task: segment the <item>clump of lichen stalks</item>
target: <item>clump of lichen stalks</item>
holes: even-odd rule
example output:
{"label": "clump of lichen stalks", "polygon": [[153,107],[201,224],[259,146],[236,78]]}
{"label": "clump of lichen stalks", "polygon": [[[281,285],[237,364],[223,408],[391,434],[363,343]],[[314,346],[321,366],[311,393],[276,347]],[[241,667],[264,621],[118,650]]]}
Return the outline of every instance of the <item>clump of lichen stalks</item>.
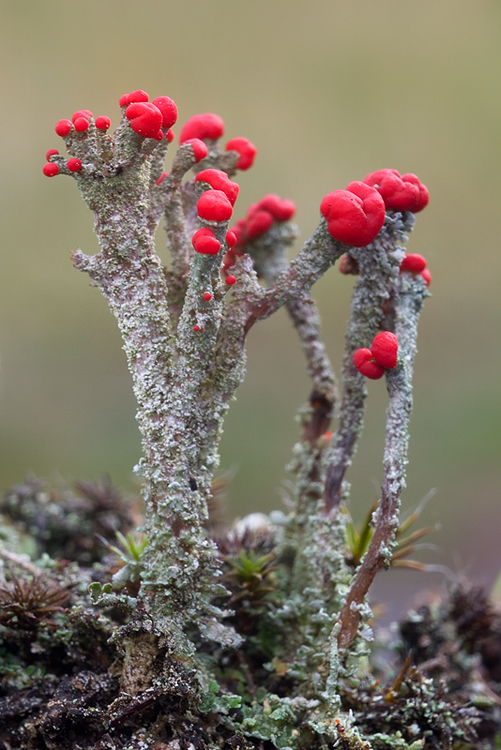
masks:
{"label": "clump of lichen stalks", "polygon": [[[81,110],[56,125],[70,158],[49,150],[44,175],[71,175],[93,214],[100,251],[91,257],[74,251],[72,261],[105,296],[120,328],[137,403],[143,455],[136,469],[142,480],[142,500],[124,500],[108,479],[57,490],[32,477],[8,492],[0,510],[9,521],[0,544],[0,750],[116,750],[212,748],[325,748],[393,749],[492,747],[500,729],[501,619],[480,591],[458,583],[447,599],[411,612],[398,631],[375,638],[367,592],[378,570],[394,565],[421,566],[407,557],[427,528],[408,532],[414,517],[399,521],[400,496],[404,487],[418,318],[431,280],[424,257],[402,250],[417,213],[428,203],[428,191],[415,175],[384,168],[322,198],[318,227],[290,262],[286,250],[297,238],[292,201],[268,193],[230,228],[239,188],[233,177],[252,166],[257,149],[241,136],[220,145],[225,126],[216,114],[194,115],[181,129],[169,173],[163,171],[167,150],[174,147],[177,105],[167,96],[150,99],[143,90],[120,97],[121,121],[112,135],[109,118]],[[284,306],[297,332],[312,385],[308,403],[300,410],[300,434],[293,455],[294,492],[286,512],[253,514],[228,527],[221,519],[218,445],[227,408],[245,374],[245,339],[251,327]],[[380,498],[359,529],[347,513],[349,487],[345,479],[362,427],[368,379],[385,378],[389,397]],[[340,392],[320,333],[319,318],[310,295],[312,285],[338,261],[341,273],[357,275],[348,322]],[[165,267],[155,249],[154,234],[163,220],[170,259]]]}

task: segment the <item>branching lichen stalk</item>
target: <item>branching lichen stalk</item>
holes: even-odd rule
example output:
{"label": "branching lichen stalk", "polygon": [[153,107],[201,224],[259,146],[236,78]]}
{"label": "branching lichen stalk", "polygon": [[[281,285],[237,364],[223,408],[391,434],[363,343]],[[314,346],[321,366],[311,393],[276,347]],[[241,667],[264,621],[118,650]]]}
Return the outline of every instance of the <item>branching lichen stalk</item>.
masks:
{"label": "branching lichen stalk", "polygon": [[409,432],[409,424],[412,408],[412,378],[417,336],[417,326],[424,299],[428,294],[424,282],[404,274],[396,278],[394,294],[394,330],[399,342],[399,363],[396,369],[387,371],[387,384],[389,396],[384,457],[384,476],[379,504],[374,518],[374,533],[368,550],[354,578],[339,618],[338,644],[341,649],[347,649],[356,635],[360,616],[360,609],[375,575],[381,567],[390,563],[395,532],[398,526],[398,516],[401,494],[405,486]]}
{"label": "branching lichen stalk", "polygon": [[[336,717],[341,708],[341,681],[359,668],[367,650],[360,624],[368,589],[378,569],[389,562],[405,476],[409,419],[412,402],[411,382],[418,316],[426,292],[425,279],[402,269],[404,236],[413,226],[413,210],[421,210],[423,185],[391,170],[324,197],[318,226],[290,263],[285,252],[297,237],[291,202],[268,194],[230,231],[230,221],[239,186],[230,180],[256,151],[246,139],[234,139],[225,153],[218,148],[223,124],[215,114],[196,116],[183,127],[169,175],[162,170],[178,108],[166,96],[149,103],[146,93],[139,90],[121,98],[122,120],[112,136],[88,113],[57,124],[72,159],[51,153],[44,173],[72,175],[94,216],[100,251],[92,257],[77,249],[72,261],[102,293],[118,323],[134,389],[143,454],[137,468],[144,483],[146,549],[113,577],[113,586],[93,583],[92,596],[106,606],[117,604],[134,615],[113,639],[123,652],[121,689],[132,696],[153,688],[153,668],[168,654],[195,671],[188,679],[203,692],[201,705],[233,732],[237,721],[245,734],[287,748],[317,735],[330,744],[337,740]],[[208,534],[208,511],[224,421],[229,405],[245,375],[247,334],[256,323],[268,317],[284,306],[300,339],[312,388],[308,402],[300,412],[301,436],[294,450],[295,487],[291,513],[276,524],[267,518],[263,532],[229,533],[217,542]],[[370,548],[354,576],[346,551],[346,516],[337,509],[348,493],[344,479],[360,435],[367,392],[363,374],[353,365],[354,351],[369,346],[381,327],[395,331],[400,349],[398,367],[387,374],[389,398],[382,492]],[[346,253],[360,274],[353,293],[343,365],[343,396],[338,408],[336,379],[321,334],[319,316],[311,296],[312,286]],[[235,583],[235,576],[222,575],[227,550],[240,550],[233,572],[245,577],[242,590],[231,597],[220,581]],[[241,706],[241,695],[232,695],[230,686],[243,670],[252,697],[239,720],[228,711]],[[257,679],[280,686],[282,677],[290,687],[289,696],[269,695],[261,706]],[[171,265],[166,269],[155,250],[154,234],[163,219]],[[395,195],[409,199],[409,210],[390,204]],[[340,417],[334,436],[328,429],[337,408]],[[392,186],[385,204],[381,183],[384,177]],[[227,601],[240,609],[227,626],[232,613],[223,609]],[[170,696],[171,684],[164,674],[160,679]],[[200,647],[201,639],[219,644]]]}
{"label": "branching lichen stalk", "polygon": [[338,426],[326,458],[328,464],[324,495],[324,508],[327,513],[336,512],[341,501],[343,480],[347,469],[351,462],[363,425],[364,405],[367,392],[364,378],[357,370],[353,362],[353,354],[356,349],[368,346],[378,331],[384,315],[384,306],[390,295],[390,287],[398,275],[399,267],[404,255],[403,250],[398,243],[406,239],[404,232],[411,230],[413,221],[412,215],[407,215],[404,223],[400,214],[387,214],[385,225],[376,240],[367,248],[351,248],[350,255],[357,261],[360,273],[353,294],[346,338],[346,347],[343,363],[343,391]]}

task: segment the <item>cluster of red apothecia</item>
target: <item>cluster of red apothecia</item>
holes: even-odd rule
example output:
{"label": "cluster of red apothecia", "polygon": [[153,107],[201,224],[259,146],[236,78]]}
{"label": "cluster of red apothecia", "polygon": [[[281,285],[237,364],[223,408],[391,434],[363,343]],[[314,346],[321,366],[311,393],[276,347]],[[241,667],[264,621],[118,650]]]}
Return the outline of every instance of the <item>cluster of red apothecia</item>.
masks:
{"label": "cluster of red apothecia", "polygon": [[353,361],[358,371],[362,374],[370,379],[379,379],[384,375],[386,370],[390,370],[396,368],[398,357],[398,341],[396,335],[388,331],[384,331],[377,334],[374,338],[370,348],[361,348],[356,351],[353,356]]}
{"label": "cluster of red apothecia", "polygon": [[[423,279],[426,285],[429,286],[431,282],[431,274],[427,266],[427,261],[422,255],[416,254],[406,254],[400,265],[400,274],[406,271],[416,275],[420,275]],[[341,273],[345,275],[358,275],[359,271],[357,262],[348,252],[340,260],[338,268]]]}
{"label": "cluster of red apothecia", "polygon": [[[394,369],[397,363],[398,343],[396,336],[390,332],[385,331],[378,334],[374,339],[370,349],[364,348],[358,349],[353,356],[353,362],[360,373],[371,379],[379,379],[384,374],[386,369]],[[426,266],[426,260],[420,254],[406,254],[400,265],[400,273],[410,273],[416,276],[421,276],[427,287],[431,282],[431,275]],[[358,267],[355,260],[348,254],[341,259],[340,268],[341,272],[347,274],[358,274]],[[382,312],[386,314],[385,305]]]}
{"label": "cluster of red apothecia", "polygon": [[[376,239],[384,223],[386,210],[419,212],[427,205],[429,198],[428,190],[413,173],[401,175],[397,170],[383,169],[367,175],[364,180],[350,183],[345,190],[336,190],[325,196],[320,205],[321,214],[326,219],[328,231],[334,239],[352,247],[364,247]],[[249,207],[245,218],[238,220],[236,224],[225,236],[226,251],[221,265],[227,285],[233,285],[237,279],[227,271],[235,264],[237,256],[245,253],[245,246],[270,230],[275,223],[287,222],[294,216],[296,208],[293,202],[270,193]],[[175,102],[167,96],[159,96],[150,103],[148,94],[141,89],[119,97],[119,104],[133,131],[141,137],[172,142],[174,138],[172,127],[177,121],[178,112]],[[204,169],[194,178],[209,185],[211,189],[202,193],[197,204],[197,214],[203,221],[221,223],[231,219],[239,187],[225,172],[217,169]],[[219,140],[224,133],[224,121],[212,112],[191,117],[181,128],[179,142],[191,146],[196,164],[206,158],[209,152],[207,143]],[[73,132],[85,138],[87,131],[106,132],[112,123],[106,115],[94,118],[90,110],[77,110],[70,120],[64,119],[57,122],[55,129],[58,135],[65,138]],[[246,138],[238,137],[227,142],[225,150],[239,153],[236,169],[245,170],[252,166],[256,153],[256,147]],[[195,252],[215,256],[221,249],[221,244],[210,227],[203,227],[194,234],[192,241]],[[400,269],[421,275],[428,286],[431,278],[423,256],[407,254]],[[43,173],[51,178],[59,173],[59,167],[51,158],[59,155],[58,149],[48,149]],[[383,367],[379,378],[388,367],[380,363],[373,352],[363,368],[366,375]],[[341,259],[340,270],[344,273],[358,273],[356,261],[348,254]],[[70,157],[65,164],[71,173],[78,173],[82,168],[82,160]],[[208,302],[213,296],[207,291],[203,297]],[[160,185],[167,175],[163,173],[156,183]]]}
{"label": "cluster of red apothecia", "polygon": [[255,240],[269,231],[274,224],[287,222],[293,217],[296,211],[296,205],[290,200],[281,198],[275,194],[268,194],[249,207],[245,218],[239,219],[232,230],[236,238],[235,245],[226,252],[223,261],[223,270],[225,271],[235,264],[237,257],[245,252],[245,245]]}
{"label": "cluster of red apothecia", "polygon": [[[143,138],[150,138],[160,141],[165,138],[170,143],[174,138],[172,127],[177,121],[178,113],[176,103],[168,96],[159,96],[150,103],[148,94],[142,90],[137,90],[120,97],[119,104],[124,112],[132,130]],[[192,146],[196,162],[200,161],[208,155],[208,150],[204,140],[218,140],[224,133],[224,123],[217,115],[209,113],[192,117],[183,127],[180,134],[180,144],[188,143]],[[65,119],[59,120],[55,127],[56,133],[65,139],[71,132],[84,134],[94,127],[99,131],[108,131],[112,122],[108,116],[97,116],[94,121],[92,113],[88,110],[79,110],[72,115],[72,120]],[[234,138],[226,144],[226,151],[235,151],[240,155],[236,165],[238,169],[245,170],[252,166],[256,152],[255,146],[246,138]],[[51,156],[60,154],[57,149],[51,149],[46,153],[47,162],[43,168],[43,173],[50,177],[57,175],[59,171],[58,165],[51,161]],[[79,159],[70,159],[67,163],[68,169],[73,172],[79,171],[83,165]]]}
{"label": "cluster of red apothecia", "polygon": [[[397,170],[383,169],[367,175],[363,181],[350,183],[345,190],[337,190],[327,195],[322,201],[321,212],[327,222],[328,231],[335,239],[354,247],[363,247],[375,240],[384,223],[386,210],[402,212],[408,211],[415,213],[424,209],[429,202],[429,193],[427,189],[414,174],[400,175]],[[382,331],[376,335],[370,348],[360,348],[353,354],[353,362],[359,372],[370,379],[380,379],[386,371],[396,368],[398,353],[398,341],[396,335],[388,331]],[[400,273],[406,272],[421,276],[427,286],[432,282],[425,258],[417,254],[406,254],[400,266]],[[348,253],[340,259],[339,270],[344,274],[358,274],[358,265],[355,259]]]}
{"label": "cluster of red apothecia", "polygon": [[403,212],[408,211],[415,213],[424,209],[429,200],[429,194],[427,189],[414,174],[400,175],[397,170],[383,169],[367,175],[364,180],[350,183],[345,190],[336,190],[324,197],[320,209],[327,222],[328,230],[333,238],[353,247],[363,247],[371,243],[378,235],[384,223],[386,210]]}

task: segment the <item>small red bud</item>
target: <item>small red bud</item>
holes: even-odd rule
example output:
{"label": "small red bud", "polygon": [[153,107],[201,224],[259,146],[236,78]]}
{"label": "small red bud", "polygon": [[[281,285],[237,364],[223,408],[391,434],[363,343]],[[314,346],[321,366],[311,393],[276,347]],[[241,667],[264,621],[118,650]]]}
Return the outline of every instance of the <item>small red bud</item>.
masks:
{"label": "small red bud", "polygon": [[196,163],[200,162],[202,160],[207,157],[208,153],[208,149],[205,143],[201,140],[197,138],[192,138],[183,142],[191,145]]}
{"label": "small red bud", "polygon": [[246,221],[243,217],[236,222],[236,224],[230,229],[236,236],[236,245],[245,245],[245,235]]}
{"label": "small red bud", "polygon": [[89,120],[85,117],[77,117],[73,124],[76,131],[80,133],[83,132],[87,131],[89,126]]}
{"label": "small red bud", "polygon": [[72,124],[70,120],[62,119],[57,122],[55,128],[56,133],[60,136],[63,137],[67,136],[70,132],[72,128]]}
{"label": "small red bud", "polygon": [[234,250],[230,249],[223,257],[222,270],[226,270],[236,264],[236,256]]}
{"label": "small red bud", "polygon": [[208,292],[207,292],[203,294],[203,299],[208,302],[209,301],[212,299],[212,294]]}
{"label": "small red bud", "polygon": [[426,261],[424,257],[418,254],[406,254],[400,265],[400,271],[409,271],[415,274],[420,274],[426,267]]}
{"label": "small red bud", "polygon": [[111,122],[110,118],[106,116],[98,116],[95,121],[95,125],[97,129],[102,130],[106,130],[110,128]]}
{"label": "small red bud", "polygon": [[397,170],[391,169],[382,169],[369,174],[364,179],[364,183],[375,187],[381,195],[385,203],[386,208],[400,212],[407,211],[418,212],[425,208],[429,200],[429,193],[426,187],[419,180],[416,175],[409,173],[401,176]]}
{"label": "small red bud", "polygon": [[133,131],[145,138],[159,139],[163,139],[163,134],[161,130],[162,114],[158,108],[151,103],[142,101],[129,104],[126,110],[126,117],[130,120],[130,124]]}
{"label": "small red bud", "polygon": [[393,369],[397,366],[398,344],[398,340],[395,334],[387,331],[384,331],[379,333],[374,337],[370,351],[374,359],[378,364],[387,369]]}
{"label": "small red bud", "polygon": [[163,172],[156,182],[156,184],[157,186],[161,184],[165,178],[170,173],[164,172]]}
{"label": "small red bud", "polygon": [[224,122],[220,117],[212,113],[193,115],[184,125],[181,130],[179,138],[181,144],[193,138],[197,138],[203,140],[215,140],[221,137],[224,133]]}
{"label": "small red bud", "polygon": [[229,230],[226,234],[225,238],[227,246],[230,248],[234,247],[237,243],[237,236],[235,232],[231,230]]}
{"label": "small red bud", "polygon": [[263,209],[269,212],[275,220],[281,222],[288,221],[296,213],[296,207],[292,200],[282,199],[277,194],[268,194],[261,199],[256,206],[257,209]]}
{"label": "small red bud", "polygon": [[215,255],[219,252],[221,245],[210,228],[201,228],[195,232],[192,238],[192,244],[197,253],[204,254]]}
{"label": "small red bud", "polygon": [[236,283],[236,277],[232,275],[228,275],[227,277],[226,275],[225,283],[228,285],[232,285]]}
{"label": "small red bud", "polygon": [[266,210],[259,210],[252,214],[252,215],[249,219],[246,226],[246,237],[248,240],[252,240],[268,231],[273,224],[274,220],[272,215]]}
{"label": "small red bud", "polygon": [[49,149],[46,153],[46,160],[49,161],[51,156],[54,155],[58,155],[59,153],[60,152],[56,149]]}
{"label": "small red bud", "polygon": [[385,368],[373,360],[372,351],[366,348],[360,348],[353,355],[353,362],[356,368],[361,374],[370,379],[379,379],[385,374]]}
{"label": "small red bud", "polygon": [[426,286],[429,286],[431,282],[431,274],[429,270],[428,269],[424,269],[421,273],[421,275],[425,282]]}
{"label": "small red bud", "polygon": [[359,275],[359,269],[357,261],[347,252],[345,255],[341,257],[338,267],[340,272],[345,275]]}
{"label": "small red bud", "polygon": [[231,218],[233,208],[225,193],[219,190],[209,190],[202,194],[197,203],[197,212],[199,217],[208,221],[222,222],[227,221]]}
{"label": "small red bud", "polygon": [[170,143],[174,140],[175,136],[175,135],[171,128],[170,127],[165,135],[166,140]]}
{"label": "small red bud", "polygon": [[82,109],[84,110],[79,110],[72,115],[72,121],[74,125],[76,121],[76,120],[82,117],[88,120],[93,117],[92,113],[88,110]]}
{"label": "small red bud", "polygon": [[196,332],[200,331],[200,326],[196,325],[194,325],[193,328],[194,331]]}
{"label": "small red bud", "polygon": [[232,150],[238,152],[240,156],[237,162],[236,167],[241,170],[247,170],[253,165],[257,150],[254,144],[247,139],[242,137],[238,137],[230,140],[226,145],[225,149],[228,151]]}
{"label": "small red bud", "polygon": [[72,172],[76,172],[80,170],[82,166],[82,163],[80,159],[76,158],[70,158],[67,162],[67,166],[70,171]]}
{"label": "small red bud", "polygon": [[326,431],[318,438],[316,444],[317,448],[322,449],[324,449],[329,443],[332,438],[334,432],[330,431]]}
{"label": "small red bud", "polygon": [[178,112],[175,102],[167,96],[160,96],[153,100],[153,104],[159,109],[162,114],[162,127],[167,129],[174,125],[177,120]]}
{"label": "small red bud", "polygon": [[149,98],[148,94],[142,90],[137,90],[128,94],[122,95],[119,100],[119,106],[122,107],[127,106],[134,102],[148,102]]}
{"label": "small red bud", "polygon": [[333,238],[345,244],[355,247],[363,247],[371,243],[378,235],[384,223],[385,217],[385,203],[377,190],[362,182],[355,181],[349,184],[346,190],[336,190],[325,196],[321,203],[320,209],[322,214],[327,219],[327,228]]}
{"label": "small red bud", "polygon": [[59,169],[56,163],[46,163],[43,168],[43,174],[48,177],[52,177],[57,175],[59,173]]}
{"label": "small red bud", "polygon": [[214,169],[207,169],[200,172],[196,175],[195,181],[200,181],[205,182],[210,185],[213,189],[223,191],[232,205],[234,205],[238,196],[239,186],[236,182],[231,181],[225,171]]}
{"label": "small red bud", "polygon": [[402,175],[402,181],[405,183],[411,184],[415,186],[417,190],[417,196],[408,210],[409,210],[415,213],[421,211],[428,205],[429,199],[429,192],[425,185],[421,182],[415,174],[410,173]]}

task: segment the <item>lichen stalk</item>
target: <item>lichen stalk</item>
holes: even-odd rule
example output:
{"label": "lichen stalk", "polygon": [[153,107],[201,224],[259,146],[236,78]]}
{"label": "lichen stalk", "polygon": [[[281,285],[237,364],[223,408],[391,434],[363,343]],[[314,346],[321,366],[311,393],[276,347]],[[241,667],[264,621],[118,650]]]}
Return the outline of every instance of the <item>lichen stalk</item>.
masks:
{"label": "lichen stalk", "polygon": [[[170,629],[178,632],[178,644],[183,640],[184,623],[201,610],[210,611],[209,600],[214,592],[213,577],[217,573],[212,543],[207,540],[203,525],[207,515],[207,502],[215,458],[205,455],[205,466],[201,469],[201,453],[197,437],[203,424],[211,421],[210,411],[197,398],[197,391],[214,348],[217,325],[211,337],[210,330],[218,316],[208,318],[207,336],[195,340],[191,318],[194,312],[197,294],[206,281],[204,273],[193,273],[192,288],[186,299],[184,323],[178,343],[174,344],[169,311],[169,298],[165,271],[154,249],[156,186],[151,184],[149,161],[127,154],[127,167],[118,169],[105,168],[108,175],[96,180],[86,173],[78,175],[77,182],[87,202],[95,213],[95,228],[101,251],[91,258],[78,251],[73,256],[74,265],[88,274],[107,300],[120,328],[138,407],[137,416],[144,454],[137,468],[143,477],[146,512],[145,529],[149,544],[144,556],[144,580],[141,592],[152,612],[171,617]],[[121,133],[115,148],[128,151],[127,133]],[[195,258],[196,268],[206,259]],[[128,138],[137,149],[133,133]]]}
{"label": "lichen stalk", "polygon": [[[325,346],[320,337],[320,320],[316,306],[306,289],[300,299],[292,299],[285,303],[287,311],[298,334],[306,363],[307,371],[313,383],[313,393],[310,399],[310,404],[316,399],[323,399],[327,402],[323,405],[324,416],[320,426],[304,426],[304,439],[314,443],[326,429],[333,409],[337,391],[336,379]],[[249,244],[246,248],[251,256],[257,273],[264,278],[268,286],[272,286],[282,274],[291,266],[286,256],[286,248],[297,238],[297,228],[293,225],[287,224],[281,228],[274,227],[269,233]]]}
{"label": "lichen stalk", "polygon": [[250,329],[255,322],[265,319],[278,310],[290,300],[301,298],[305,293],[309,293],[313,285],[344,252],[346,248],[343,244],[334,240],[328,232],[325,220],[321,219],[320,224],[310,238],[306,240],[295,259],[290,264],[278,277],[275,283],[262,294],[253,299],[249,299],[249,314],[246,324],[246,330]]}
{"label": "lichen stalk", "polygon": [[387,415],[384,460],[384,475],[380,499],[374,520],[374,534],[366,554],[354,578],[338,621],[338,644],[341,649],[347,649],[355,638],[360,620],[360,611],[369,588],[378,570],[390,563],[395,532],[399,524],[398,515],[401,494],[405,486],[409,432],[409,422],[412,410],[412,379],[417,337],[417,325],[424,300],[428,293],[423,280],[406,274],[398,277],[395,282],[393,306],[394,331],[399,343],[399,365],[393,370],[388,370],[386,375],[389,400]]}
{"label": "lichen stalk", "polygon": [[384,316],[383,307],[390,296],[391,286],[397,276],[404,253],[399,243],[406,240],[405,232],[412,227],[413,215],[387,214],[384,226],[380,234],[372,244],[364,248],[350,248],[350,254],[358,263],[360,274],[353,293],[346,336],[346,344],[342,367],[343,389],[338,425],[326,457],[328,465],[324,494],[324,509],[326,513],[336,512],[341,501],[343,480],[347,469],[350,464],[363,426],[364,406],[367,393],[365,379],[356,369],[353,362],[353,353],[359,348],[368,346],[377,333]]}
{"label": "lichen stalk", "polygon": [[[136,469],[142,476],[146,512],[143,542],[121,537],[124,567],[90,586],[92,605],[116,608],[125,615],[109,641],[118,652],[113,667],[119,679],[118,711],[128,732],[129,705],[136,704],[139,723],[150,721],[141,708],[152,703],[154,726],[174,743],[257,745],[264,742],[277,748],[370,747],[359,730],[360,696],[371,704],[371,722],[387,700],[371,679],[367,663],[370,628],[360,626],[371,615],[366,593],[377,571],[391,562],[407,459],[408,425],[412,403],[411,383],[418,317],[431,276],[421,255],[405,255],[400,245],[413,224],[413,212],[424,209],[429,193],[416,176],[383,169],[326,196],[320,203],[321,222],[291,263],[285,253],[296,237],[293,203],[270,193],[253,205],[229,234],[228,225],[239,188],[227,177],[252,165],[256,147],[244,138],[233,138],[224,154],[219,147],[225,124],[216,114],[196,115],[183,125],[169,175],[161,171],[177,114],[176,104],[164,95],[152,101],[141,89],[121,96],[122,119],[114,134],[107,133],[111,119],[82,110],[55,125],[73,159],[49,148],[43,174],[72,176],[94,214],[100,251],[91,258],[78,249],[72,260],[101,291],[118,323],[135,394],[143,455]],[[313,390],[300,413],[300,439],[294,449],[295,487],[291,513],[253,514],[225,531],[210,522],[207,509],[216,494],[214,479],[224,419],[230,403],[245,375],[247,334],[254,324],[285,306],[300,340]],[[380,378],[387,368],[388,406],[382,490],[372,540],[355,575],[353,571],[371,538],[368,523],[360,535],[338,508],[349,497],[344,478],[362,428],[366,391],[364,376]],[[311,296],[312,285],[346,252],[342,273],[359,272],[351,307],[343,366],[343,395],[336,434],[328,431],[337,402],[336,380],[320,332],[320,320]],[[171,263],[167,270],[154,250],[154,233],[163,217]],[[375,747],[417,748],[417,744],[370,728]],[[160,738],[144,735],[148,746]],[[185,179],[189,170],[202,179]],[[406,539],[414,542],[425,529]],[[111,726],[105,710],[106,733]]]}

